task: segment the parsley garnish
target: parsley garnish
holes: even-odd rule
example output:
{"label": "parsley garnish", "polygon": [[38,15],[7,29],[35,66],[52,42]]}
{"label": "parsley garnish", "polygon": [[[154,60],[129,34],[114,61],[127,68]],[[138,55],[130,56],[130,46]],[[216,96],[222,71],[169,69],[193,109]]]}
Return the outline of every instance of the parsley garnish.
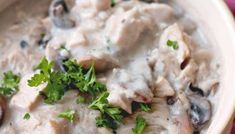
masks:
{"label": "parsley garnish", "polygon": [[73,110],[67,109],[69,110],[65,110],[65,111],[60,113],[58,117],[66,119],[72,123],[73,123],[75,116],[75,111]]}
{"label": "parsley garnish", "polygon": [[78,104],[83,103],[85,102],[85,98],[81,96],[78,96],[76,99],[76,103]]}
{"label": "parsley garnish", "polygon": [[[106,127],[114,129],[117,129],[118,125],[122,118],[121,112],[122,113],[121,109],[116,107],[110,106],[107,99],[109,95],[105,85],[99,82],[96,78],[94,66],[92,66],[88,69],[83,68],[74,60],[68,60],[63,62],[64,71],[52,71],[54,66],[53,62],[48,62],[44,57],[36,69],[39,69],[40,73],[34,75],[31,80],[27,81],[29,86],[37,86],[43,83],[47,83],[47,85],[41,93],[44,97],[44,102],[49,103],[47,104],[52,104],[56,102],[62,98],[66,91],[73,89],[79,90],[80,92],[88,94],[92,96],[93,100],[89,106],[89,108],[97,110],[101,112],[100,116],[96,118],[96,123],[98,127]],[[68,109],[67,111],[60,113],[59,117],[65,118],[71,121],[74,117],[74,111]],[[85,102],[85,98],[79,96],[76,100],[77,104]]]}
{"label": "parsley garnish", "polygon": [[116,0],[111,0],[111,7],[114,7],[116,4]]}
{"label": "parsley garnish", "polygon": [[44,57],[39,64],[35,69],[39,69],[40,71],[40,73],[39,74],[35,74],[31,79],[32,80],[28,80],[28,85],[32,87],[36,87],[43,83],[48,81],[50,77],[51,71],[52,73],[52,68],[54,65],[54,63],[52,62],[50,62]]}
{"label": "parsley garnish", "polygon": [[178,43],[177,41],[168,40],[167,42],[167,46],[171,47],[175,50],[177,50],[179,48]]}
{"label": "parsley garnish", "polygon": [[17,75],[13,74],[13,72],[12,71],[8,71],[6,72],[5,72],[3,77],[3,81],[0,87],[0,94],[4,95],[5,96],[9,96],[13,95],[17,90],[18,92],[18,85],[20,81],[20,77]]}
{"label": "parsley garnish", "polygon": [[140,103],[140,108],[145,112],[149,112],[151,110],[149,105],[144,103]]}
{"label": "parsley garnish", "polygon": [[[96,122],[97,126],[102,127],[108,127],[114,129],[118,128],[117,127],[117,123],[124,117],[121,114],[122,110],[121,112],[120,108],[110,106],[107,99],[109,95],[109,93],[108,92],[104,92],[88,106],[90,107],[88,108],[96,109],[100,111],[101,112],[101,116],[96,118]],[[110,122],[112,122],[111,124],[107,124]]]}
{"label": "parsley garnish", "polygon": [[22,118],[25,120],[29,120],[30,118],[30,114],[29,113],[25,113],[24,117]]}
{"label": "parsley garnish", "polygon": [[142,133],[144,129],[147,125],[146,120],[142,117],[138,116],[136,119],[136,124],[135,128],[132,129],[132,133],[135,134],[142,134]]}
{"label": "parsley garnish", "polygon": [[102,84],[96,80],[95,71],[93,66],[88,70],[83,68],[78,64],[74,61],[70,60],[64,62],[63,64],[65,68],[65,72],[61,71],[53,71],[54,63],[52,62],[48,62],[46,58],[43,58],[40,63],[36,68],[40,70],[40,74],[36,74],[28,81],[28,85],[32,87],[36,87],[43,83],[47,82],[47,86],[46,87],[41,93],[44,97],[44,101],[49,104],[52,104],[61,99],[66,91],[70,89],[77,89],[82,92],[87,93],[88,93],[94,96],[102,92],[102,91],[106,91],[106,87]]}

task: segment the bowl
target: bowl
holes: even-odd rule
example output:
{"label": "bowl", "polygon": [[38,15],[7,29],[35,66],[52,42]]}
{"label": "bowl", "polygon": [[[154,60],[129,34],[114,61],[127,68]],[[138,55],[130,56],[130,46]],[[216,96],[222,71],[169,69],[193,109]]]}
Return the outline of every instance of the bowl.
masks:
{"label": "bowl", "polygon": [[229,133],[232,122],[233,122],[235,106],[235,71],[232,70],[235,68],[235,60],[232,58],[235,58],[235,26],[234,19],[231,13],[225,4],[224,1],[220,0],[173,0],[178,4],[183,7],[186,12],[191,15],[201,28],[203,32],[206,37],[211,43],[213,46],[214,44],[221,56],[221,62],[222,66],[221,70],[220,87],[217,95],[219,100],[217,105],[217,109],[213,117],[209,127],[207,131],[208,134],[214,134]]}
{"label": "bowl", "polygon": [[[220,55],[221,65],[222,63],[221,70],[220,87],[216,96],[218,99],[216,111],[206,132],[208,134],[214,134],[229,133],[234,116],[235,104],[235,70],[234,72],[235,66],[235,60],[232,58],[235,58],[235,25],[234,20],[231,13],[225,4],[223,0],[171,0],[181,6],[196,22],[203,32],[205,36],[210,42],[217,50]],[[19,5],[28,1],[31,4],[28,4],[29,10],[41,3],[43,3],[35,0],[24,0],[20,1],[14,0],[8,1],[4,0],[0,0],[0,12],[5,9],[10,11],[9,6],[15,2],[18,2]],[[1,20],[0,25],[0,29],[7,26],[5,25],[11,23],[5,23],[15,17],[10,17],[4,14]],[[25,6],[21,6],[22,9]],[[10,14],[13,16],[15,14]]]}

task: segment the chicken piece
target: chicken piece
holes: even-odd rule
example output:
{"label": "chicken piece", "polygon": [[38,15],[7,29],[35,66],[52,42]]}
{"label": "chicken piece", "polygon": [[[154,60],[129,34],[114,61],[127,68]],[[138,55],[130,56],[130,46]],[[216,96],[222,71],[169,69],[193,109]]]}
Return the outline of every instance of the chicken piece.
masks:
{"label": "chicken piece", "polygon": [[49,126],[46,128],[50,128],[47,130],[51,130],[52,131],[47,134],[61,134],[66,133],[64,128],[66,127],[64,125],[66,124],[64,122],[54,121],[55,120],[50,120],[47,125]]}
{"label": "chicken piece", "polygon": [[21,80],[19,84],[19,90],[16,95],[14,95],[10,101],[10,106],[12,106],[19,107],[28,111],[32,111],[35,107],[37,103],[41,100],[41,95],[40,97],[39,92],[43,90],[44,89],[46,85],[44,84],[41,85],[37,87],[31,87],[27,84],[29,79],[31,79],[32,75],[25,75]]}
{"label": "chicken piece", "polygon": [[169,6],[165,4],[151,3],[153,4],[147,4],[146,6],[142,6],[141,11],[141,12],[150,17],[154,19],[153,20],[157,23],[156,24],[166,23],[170,21],[174,17],[174,13],[173,9]]}
{"label": "chicken piece", "polygon": [[153,97],[153,94],[147,83],[147,80],[141,75],[139,75],[133,74],[125,70],[119,69],[115,69],[114,68],[113,73],[107,84],[107,88],[110,94],[108,98],[109,103],[115,106],[118,106],[130,113],[132,113],[131,109],[131,105],[132,101],[148,103],[150,103]]}
{"label": "chicken piece", "polygon": [[112,15],[107,21],[105,30],[106,32],[106,36],[109,37],[110,35],[110,40],[115,44],[121,47],[128,47],[133,44],[137,41],[141,33],[145,30],[152,27],[153,24],[152,23],[151,18],[144,16],[141,13],[138,9],[139,8],[133,8],[133,9],[126,11],[122,11]]}
{"label": "chicken piece", "polygon": [[94,67],[97,72],[101,72],[118,66],[118,61],[115,59],[113,57],[111,53],[105,49],[96,49],[98,50],[94,50],[89,53],[85,56],[80,56],[82,57],[77,58],[78,63],[85,68],[90,68],[94,63]]}
{"label": "chicken piece", "polygon": [[[159,50],[162,51],[166,51],[172,53],[176,57],[179,64],[181,65],[185,60],[186,59],[190,57],[190,49],[189,45],[191,44],[187,44],[188,42],[188,38],[186,42],[186,36],[181,30],[179,26],[176,24],[172,24],[174,25],[169,26],[163,33],[160,38],[159,46]],[[167,45],[167,43],[169,40],[172,41],[176,41],[178,46],[178,48],[174,50],[173,48]]]}
{"label": "chicken piece", "polygon": [[69,40],[67,40],[66,46],[69,50],[72,49],[81,48],[79,47],[84,46],[88,44],[88,39],[87,41],[85,34],[79,29],[75,29],[77,30],[73,32],[69,38]]}
{"label": "chicken piece", "polygon": [[52,47],[51,45],[47,45],[45,52],[45,56],[47,60],[48,59],[50,61],[54,61],[58,58],[59,54],[59,49],[57,48]]}
{"label": "chicken piece", "polygon": [[153,91],[156,96],[159,97],[164,97],[173,96],[175,95],[175,91],[171,86],[170,84],[164,77],[160,76],[156,79],[158,80],[155,82],[155,86],[154,91]]}
{"label": "chicken piece", "polygon": [[176,101],[175,103],[171,108],[171,112],[173,120],[177,126],[178,130],[179,131],[174,133],[183,134],[192,134],[193,132],[192,123],[191,125],[190,119],[186,111],[188,110],[186,109],[185,109],[182,102],[181,101],[183,100],[178,99],[177,103]]}
{"label": "chicken piece", "polygon": [[198,66],[197,65],[194,61],[195,60],[190,60],[187,66],[182,70],[177,78],[178,84],[179,82],[181,86],[179,87],[178,88],[178,89],[182,89],[184,87],[189,83],[192,82],[194,83],[197,70],[198,70]]}
{"label": "chicken piece", "polygon": [[110,8],[111,6],[111,0],[90,0],[94,8],[98,10],[99,11],[106,10]]}
{"label": "chicken piece", "polygon": [[212,92],[213,93],[217,92],[215,91],[219,85],[219,81],[216,79],[209,79],[202,81],[199,83],[199,88],[200,86],[203,91],[206,97],[207,96]]}
{"label": "chicken piece", "polygon": [[[171,53],[167,52],[163,52],[157,49],[154,49],[148,57],[148,62],[150,67],[151,67],[153,71],[153,75],[156,79],[159,76],[161,76],[165,78],[170,82],[173,82],[174,84],[175,79],[177,78],[181,71],[180,66],[176,59],[175,58]],[[171,86],[175,87],[173,85]]]}

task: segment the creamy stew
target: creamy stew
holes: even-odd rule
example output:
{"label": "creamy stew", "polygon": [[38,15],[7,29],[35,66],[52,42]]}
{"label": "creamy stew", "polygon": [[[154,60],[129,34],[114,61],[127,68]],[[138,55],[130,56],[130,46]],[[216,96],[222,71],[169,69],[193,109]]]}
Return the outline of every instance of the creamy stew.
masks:
{"label": "creamy stew", "polygon": [[[25,12],[10,12],[12,7],[1,12],[16,17],[16,23],[8,20],[9,24],[1,24],[2,26],[6,25],[6,30],[1,30],[0,45],[1,56],[0,61],[1,82],[0,89],[1,96],[0,101],[0,117],[1,125],[0,134],[121,134],[168,134],[180,134],[205,133],[215,111],[216,103],[214,98],[219,82],[219,66],[211,47],[190,15],[186,13],[179,7],[170,1],[152,0],[54,0],[50,2],[34,2],[39,6],[29,7],[35,3],[29,3],[28,10],[24,9]],[[20,6],[20,1],[13,6]]]}

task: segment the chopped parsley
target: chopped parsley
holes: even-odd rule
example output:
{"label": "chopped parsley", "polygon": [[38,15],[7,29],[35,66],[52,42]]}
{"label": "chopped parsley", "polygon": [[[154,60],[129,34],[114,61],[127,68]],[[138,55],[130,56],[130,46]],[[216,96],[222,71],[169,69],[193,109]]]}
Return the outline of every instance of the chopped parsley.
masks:
{"label": "chopped parsley", "polygon": [[85,102],[85,98],[81,96],[78,96],[76,99],[76,103],[78,104],[83,103]]}
{"label": "chopped parsley", "polygon": [[143,110],[145,112],[149,112],[151,110],[149,105],[144,103],[140,103],[140,107],[142,111]]}
{"label": "chopped parsley", "polygon": [[138,116],[136,119],[136,123],[135,128],[132,128],[132,134],[142,134],[143,131],[147,125],[146,120],[142,117]]}
{"label": "chopped parsley", "polygon": [[50,62],[44,57],[39,64],[35,69],[39,69],[40,71],[40,73],[34,75],[31,79],[32,80],[28,80],[28,85],[32,87],[36,87],[43,83],[48,81],[50,77],[52,70],[53,65],[54,67],[54,63],[52,62]]}
{"label": "chopped parsley", "polygon": [[40,72],[41,73],[36,74],[28,81],[28,85],[32,87],[36,87],[43,83],[47,83],[47,84],[46,88],[42,91],[40,92],[41,94],[44,98],[45,103],[52,104],[56,102],[62,98],[66,91],[70,89],[74,89],[74,88],[84,93],[88,93],[94,96],[95,96],[103,91],[106,91],[106,86],[96,80],[95,71],[93,66],[91,66],[89,70],[83,68],[78,64],[74,61],[70,60],[64,62],[63,64],[65,68],[65,72],[61,71],[53,71],[54,64],[53,62],[49,62],[46,58],[43,58],[37,68]]}
{"label": "chopped parsley", "polygon": [[[105,127],[113,129],[117,129],[118,126],[123,117],[122,115],[122,111],[120,108],[114,107],[109,104],[107,99],[109,95],[105,85],[99,82],[96,78],[94,66],[91,66],[88,70],[82,67],[74,60],[68,60],[63,62],[64,71],[59,71],[53,70],[54,66],[54,62],[50,62],[45,58],[43,58],[37,68],[40,72],[36,74],[28,81],[28,85],[34,87],[38,86],[43,83],[47,83],[47,84],[44,90],[39,93],[44,97],[44,102],[48,104],[53,104],[62,99],[66,91],[71,90],[77,90],[81,93],[84,93],[91,96],[92,100],[90,103],[89,108],[100,111],[101,115],[98,117],[96,117],[96,125],[99,127]],[[73,122],[74,118],[75,111],[71,110],[67,110],[59,114],[59,117],[67,119],[71,122]],[[84,96],[79,96],[76,100],[77,104],[86,102]]]}
{"label": "chopped parsley", "polygon": [[8,71],[3,74],[3,78],[0,88],[0,94],[4,95],[5,96],[10,96],[14,94],[14,93],[18,91],[18,85],[20,81],[20,76],[13,74],[13,72],[12,71]]}
{"label": "chopped parsley", "polygon": [[111,0],[111,7],[114,7],[116,4],[116,0]]}
{"label": "chopped parsley", "polygon": [[67,109],[69,110],[65,110],[65,111],[60,113],[58,116],[58,117],[66,119],[72,123],[73,123],[75,116],[75,111],[73,110]]}
{"label": "chopped parsley", "polygon": [[180,47],[179,46],[177,41],[168,40],[167,42],[167,46],[171,47],[175,50],[176,50]]}
{"label": "chopped parsley", "polygon": [[22,118],[25,120],[29,120],[30,118],[30,114],[29,113],[25,113],[24,117]]}
{"label": "chopped parsley", "polygon": [[120,108],[110,106],[107,99],[109,95],[109,93],[108,92],[104,92],[88,106],[90,107],[88,108],[99,110],[101,112],[101,116],[96,118],[96,123],[98,127],[106,127],[110,128],[115,129],[118,127],[118,122],[120,122],[122,120],[123,116],[121,114],[122,112]]}

